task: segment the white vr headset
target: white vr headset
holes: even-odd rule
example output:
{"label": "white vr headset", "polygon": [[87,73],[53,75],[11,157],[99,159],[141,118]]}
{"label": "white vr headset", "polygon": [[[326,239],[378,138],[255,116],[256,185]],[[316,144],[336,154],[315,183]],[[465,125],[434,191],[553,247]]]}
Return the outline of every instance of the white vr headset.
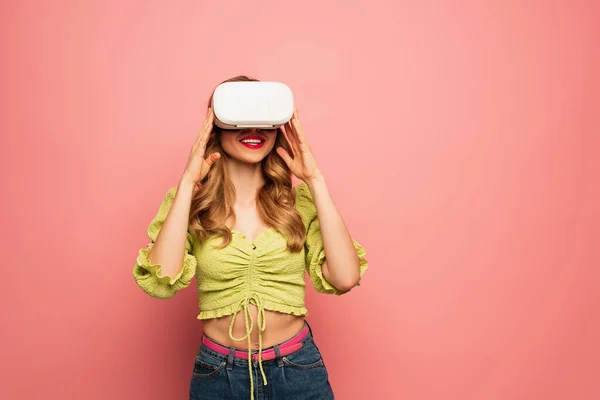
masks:
{"label": "white vr headset", "polygon": [[215,116],[214,124],[223,129],[264,128],[270,129],[277,128],[292,119],[294,108],[293,95],[289,87],[282,83],[274,82],[240,81],[242,82],[228,82],[220,84],[215,90],[213,95],[212,106]]}

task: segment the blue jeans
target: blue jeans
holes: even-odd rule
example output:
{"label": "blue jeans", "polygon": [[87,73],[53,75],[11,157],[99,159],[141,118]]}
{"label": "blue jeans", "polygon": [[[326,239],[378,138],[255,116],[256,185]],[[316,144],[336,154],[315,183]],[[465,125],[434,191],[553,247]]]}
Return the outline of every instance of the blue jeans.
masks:
{"label": "blue jeans", "polygon": [[[312,330],[306,321],[309,328],[309,333],[301,342],[303,347],[285,356],[280,355],[278,344],[263,349],[263,351],[274,348],[277,355],[275,359],[263,361],[262,364],[268,383],[265,387],[257,361],[253,361],[252,369],[254,386],[254,400],[326,400],[335,399],[328,377],[328,373],[322,356],[313,338]],[[230,352],[229,356],[214,351],[201,344],[194,363],[190,387],[190,400],[208,399],[213,400],[250,400],[250,381],[247,360],[232,356],[235,348],[227,346]]]}

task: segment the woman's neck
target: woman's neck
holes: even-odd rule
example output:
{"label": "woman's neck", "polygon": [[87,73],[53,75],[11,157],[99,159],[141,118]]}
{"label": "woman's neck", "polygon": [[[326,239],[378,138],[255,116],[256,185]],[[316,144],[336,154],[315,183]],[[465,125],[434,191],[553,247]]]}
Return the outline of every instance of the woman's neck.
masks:
{"label": "woman's neck", "polygon": [[236,203],[241,205],[254,203],[258,191],[265,183],[261,165],[260,163],[251,164],[229,159],[227,165],[229,178],[234,186],[236,191]]}

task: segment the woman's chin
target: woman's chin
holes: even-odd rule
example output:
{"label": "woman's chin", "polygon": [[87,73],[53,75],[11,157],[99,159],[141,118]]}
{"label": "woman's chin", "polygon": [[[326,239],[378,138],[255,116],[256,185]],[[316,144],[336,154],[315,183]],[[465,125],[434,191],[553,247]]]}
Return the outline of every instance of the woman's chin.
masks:
{"label": "woman's chin", "polygon": [[254,164],[261,163],[262,161],[266,156],[267,155],[259,154],[250,155],[246,154],[236,154],[232,156],[229,157],[236,163],[248,164]]}

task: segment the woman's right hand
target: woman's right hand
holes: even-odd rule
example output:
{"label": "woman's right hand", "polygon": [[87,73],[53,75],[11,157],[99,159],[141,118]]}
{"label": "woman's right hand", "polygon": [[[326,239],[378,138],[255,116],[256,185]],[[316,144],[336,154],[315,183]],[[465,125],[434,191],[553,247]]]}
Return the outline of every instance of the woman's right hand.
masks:
{"label": "woman's right hand", "polygon": [[196,185],[207,175],[214,162],[220,158],[221,154],[217,152],[210,154],[206,159],[205,156],[206,145],[213,129],[214,115],[212,108],[209,106],[206,117],[196,140],[192,148],[184,173],[184,179]]}

